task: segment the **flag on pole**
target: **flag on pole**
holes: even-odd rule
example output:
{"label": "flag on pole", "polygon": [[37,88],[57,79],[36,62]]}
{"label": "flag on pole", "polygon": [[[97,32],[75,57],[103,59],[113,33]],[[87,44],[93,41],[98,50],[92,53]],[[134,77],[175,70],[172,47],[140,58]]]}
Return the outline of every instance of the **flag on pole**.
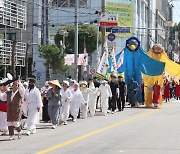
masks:
{"label": "flag on pole", "polygon": [[124,60],[124,49],[116,56],[117,66],[117,70],[121,68],[123,64]]}
{"label": "flag on pole", "polygon": [[100,62],[97,70],[97,74],[103,77],[105,77],[107,73],[109,67],[108,58],[108,53],[109,55],[108,51],[107,40],[104,45],[104,52]]}
{"label": "flag on pole", "polygon": [[113,73],[115,76],[117,74],[117,70],[116,59],[115,53],[115,49],[113,46],[112,50],[109,55],[109,68],[108,72],[111,73]]}

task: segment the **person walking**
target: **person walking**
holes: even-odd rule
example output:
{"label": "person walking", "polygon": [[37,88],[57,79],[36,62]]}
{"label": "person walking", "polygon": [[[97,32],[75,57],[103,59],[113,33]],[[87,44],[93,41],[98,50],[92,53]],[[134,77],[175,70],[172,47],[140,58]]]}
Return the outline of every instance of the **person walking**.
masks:
{"label": "person walking", "polygon": [[109,109],[110,109],[112,114],[114,114],[114,113],[116,109],[117,98],[118,100],[119,98],[119,85],[117,81],[116,80],[116,76],[115,75],[111,75],[111,82],[109,84],[111,89],[112,95],[112,96],[109,101]]}
{"label": "person walking", "polygon": [[13,140],[14,138],[14,127],[17,131],[18,133],[18,137],[20,140],[21,136],[21,126],[20,122],[23,110],[22,109],[22,98],[24,98],[24,95],[25,89],[21,82],[18,80],[13,82],[12,90],[8,91],[7,94],[8,109],[7,110],[7,122],[9,133],[10,138],[8,139]]}
{"label": "person walking", "polygon": [[117,106],[119,111],[123,111],[125,106],[125,96],[127,96],[127,87],[124,81],[123,82],[123,77],[122,76],[118,76],[119,90],[119,98],[117,100]]}
{"label": "person walking", "polygon": [[93,117],[95,115],[96,105],[97,98],[99,95],[98,88],[95,88],[94,84],[89,84],[89,90],[90,88],[89,97],[90,98],[88,104],[88,105],[91,117]]}
{"label": "person walking", "polygon": [[26,100],[28,105],[27,109],[27,113],[28,113],[26,122],[27,126],[26,128],[27,130],[26,134],[29,136],[31,134],[37,133],[36,132],[36,126],[38,122],[39,117],[39,113],[40,109],[44,106],[43,105],[41,97],[41,94],[39,90],[35,85],[36,84],[36,80],[34,76],[31,78],[29,78],[29,85],[28,89],[25,90],[25,94],[24,96],[25,102]]}
{"label": "person walking", "polygon": [[179,83],[176,83],[175,92],[175,96],[177,100],[180,100],[180,81],[179,79]]}
{"label": "person walking", "polygon": [[168,79],[166,79],[164,85],[164,92],[163,97],[165,100],[165,102],[168,102],[169,101],[171,96],[170,93],[170,81],[169,83]]}
{"label": "person walking", "polygon": [[8,132],[7,119],[7,106],[8,108],[7,99],[7,93],[5,93],[9,90],[7,82],[8,80],[9,79],[5,78],[1,81],[0,87],[1,91],[0,89],[0,135],[6,134]]}
{"label": "person walking", "polygon": [[108,102],[110,97],[110,100],[112,98],[112,94],[111,89],[109,85],[108,83],[107,85],[107,81],[103,80],[102,79],[101,84],[98,90],[100,94],[100,96],[102,107],[102,111],[104,115],[105,116],[106,116],[109,105]]}
{"label": "person walking", "polygon": [[137,99],[136,97],[137,95],[138,87],[138,83],[135,81],[134,80],[132,77],[130,80],[130,82],[127,87],[128,91],[128,95],[129,101],[131,105],[131,107],[135,107]]}
{"label": "person walking", "polygon": [[43,103],[42,114],[42,121],[47,122],[51,119],[50,118],[48,114],[48,101],[46,97],[46,94],[47,92],[50,88],[48,81],[46,81],[44,87],[41,88],[41,94]]}
{"label": "person walking", "polygon": [[87,105],[87,104],[84,99],[82,93],[79,88],[79,84],[76,82],[74,86],[74,90],[70,91],[72,92],[72,98],[70,106],[70,112],[73,117],[73,122],[76,122],[79,111],[81,104]]}
{"label": "person walking", "polygon": [[60,113],[60,120],[64,123],[62,124],[67,125],[67,121],[69,116],[70,104],[70,102],[72,98],[72,94],[68,87],[69,87],[69,82],[67,81],[63,81],[63,86],[60,91],[61,102]]}
{"label": "person walking", "polygon": [[55,129],[57,125],[59,122],[60,106],[61,105],[60,98],[61,100],[60,95],[60,91],[61,87],[59,81],[57,80],[51,80],[53,81],[49,81],[49,83],[51,87],[47,92],[46,95],[46,97],[48,101],[48,112],[50,119],[52,123],[53,124],[52,129]]}
{"label": "person walking", "polygon": [[161,88],[159,84],[158,86],[158,82],[157,80],[153,87],[153,103],[155,108],[157,108],[160,100],[160,94]]}

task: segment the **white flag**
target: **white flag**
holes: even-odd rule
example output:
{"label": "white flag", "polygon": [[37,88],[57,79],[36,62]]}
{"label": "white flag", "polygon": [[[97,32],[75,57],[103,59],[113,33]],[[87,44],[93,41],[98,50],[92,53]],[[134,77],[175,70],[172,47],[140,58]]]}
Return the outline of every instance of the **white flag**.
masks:
{"label": "white flag", "polygon": [[104,47],[104,52],[100,62],[97,70],[97,75],[98,73],[101,77],[102,75],[104,78],[107,73],[109,65],[108,60],[108,51],[107,42],[106,40]]}
{"label": "white flag", "polygon": [[124,50],[123,50],[116,56],[118,57],[117,64],[117,69],[120,69],[123,64],[124,60]]}
{"label": "white flag", "polygon": [[115,48],[113,47],[112,51],[110,53],[110,61],[109,59],[110,65],[110,73],[117,74],[117,68],[116,61],[115,52]]}

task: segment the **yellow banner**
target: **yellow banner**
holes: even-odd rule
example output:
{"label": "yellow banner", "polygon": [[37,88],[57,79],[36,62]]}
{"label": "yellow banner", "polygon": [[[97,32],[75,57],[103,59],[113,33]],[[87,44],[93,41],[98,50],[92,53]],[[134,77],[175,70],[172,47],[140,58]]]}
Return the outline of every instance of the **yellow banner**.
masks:
{"label": "yellow banner", "polygon": [[[118,26],[123,27],[133,27],[133,13],[134,7],[133,8],[134,3],[133,5],[134,0],[129,1],[127,0],[128,1],[120,0],[106,0],[106,12],[109,13],[113,13],[118,14]],[[132,35],[132,28],[130,33],[120,33],[116,36],[125,37],[131,37]]]}

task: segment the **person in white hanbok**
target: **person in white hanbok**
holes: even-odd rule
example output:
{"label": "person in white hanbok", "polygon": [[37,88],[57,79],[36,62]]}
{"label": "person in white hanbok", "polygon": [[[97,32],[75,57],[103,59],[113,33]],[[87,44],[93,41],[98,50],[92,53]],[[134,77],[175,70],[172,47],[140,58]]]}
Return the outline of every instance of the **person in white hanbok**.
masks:
{"label": "person in white hanbok", "polygon": [[4,79],[1,81],[0,92],[0,109],[1,107],[0,112],[0,132],[3,132],[0,134],[6,134],[8,130],[7,121],[7,96],[6,92],[8,91],[8,85],[4,85],[4,83],[9,79],[4,78],[6,79]]}
{"label": "person in white hanbok", "polygon": [[70,102],[72,98],[72,94],[71,92],[68,88],[69,86],[69,82],[67,81],[63,81],[63,87],[60,91],[61,100],[60,115],[60,120],[64,123],[62,124],[67,125],[67,121],[69,116],[70,104]]}
{"label": "person in white hanbok", "polygon": [[89,85],[89,89],[91,89],[90,93],[89,94],[89,99],[90,97],[88,104],[88,105],[90,112],[91,116],[94,116],[95,115],[96,105],[97,97],[99,96],[99,92],[97,87],[96,89],[93,82],[92,81]]}
{"label": "person in white hanbok", "polygon": [[36,133],[36,125],[38,122],[39,117],[39,113],[40,109],[44,106],[43,105],[41,97],[41,94],[38,88],[37,89],[35,85],[36,81],[35,78],[30,78],[29,81],[29,87],[26,91],[25,89],[25,97],[24,95],[26,102],[27,100],[28,105],[27,112],[28,112],[27,117],[27,122],[26,120],[27,128],[26,126],[27,131],[26,134],[28,135]]}
{"label": "person in white hanbok", "polygon": [[87,88],[87,82],[85,81],[81,81],[80,84],[80,88],[84,99],[87,104],[87,105],[85,104],[81,104],[81,108],[80,109],[82,113],[82,117],[83,119],[87,117],[88,107],[88,103],[90,98],[89,99],[89,95],[91,91],[91,89]]}
{"label": "person in white hanbok", "polygon": [[112,93],[110,87],[107,83],[107,81],[103,80],[101,83],[101,84],[98,90],[100,93],[101,102],[102,106],[102,111],[104,114],[105,116],[107,114],[108,106],[109,108],[108,102],[110,97],[111,98],[112,97]]}
{"label": "person in white hanbok", "polygon": [[70,106],[70,112],[73,117],[73,121],[74,123],[77,119],[77,118],[81,104],[87,105],[87,104],[84,99],[82,93],[79,88],[79,84],[77,83],[75,83],[74,88],[75,89],[71,91],[72,93],[72,98]]}
{"label": "person in white hanbok", "polygon": [[74,90],[74,85],[76,81],[74,80],[70,80],[69,84],[70,82],[69,89],[70,91]]}

